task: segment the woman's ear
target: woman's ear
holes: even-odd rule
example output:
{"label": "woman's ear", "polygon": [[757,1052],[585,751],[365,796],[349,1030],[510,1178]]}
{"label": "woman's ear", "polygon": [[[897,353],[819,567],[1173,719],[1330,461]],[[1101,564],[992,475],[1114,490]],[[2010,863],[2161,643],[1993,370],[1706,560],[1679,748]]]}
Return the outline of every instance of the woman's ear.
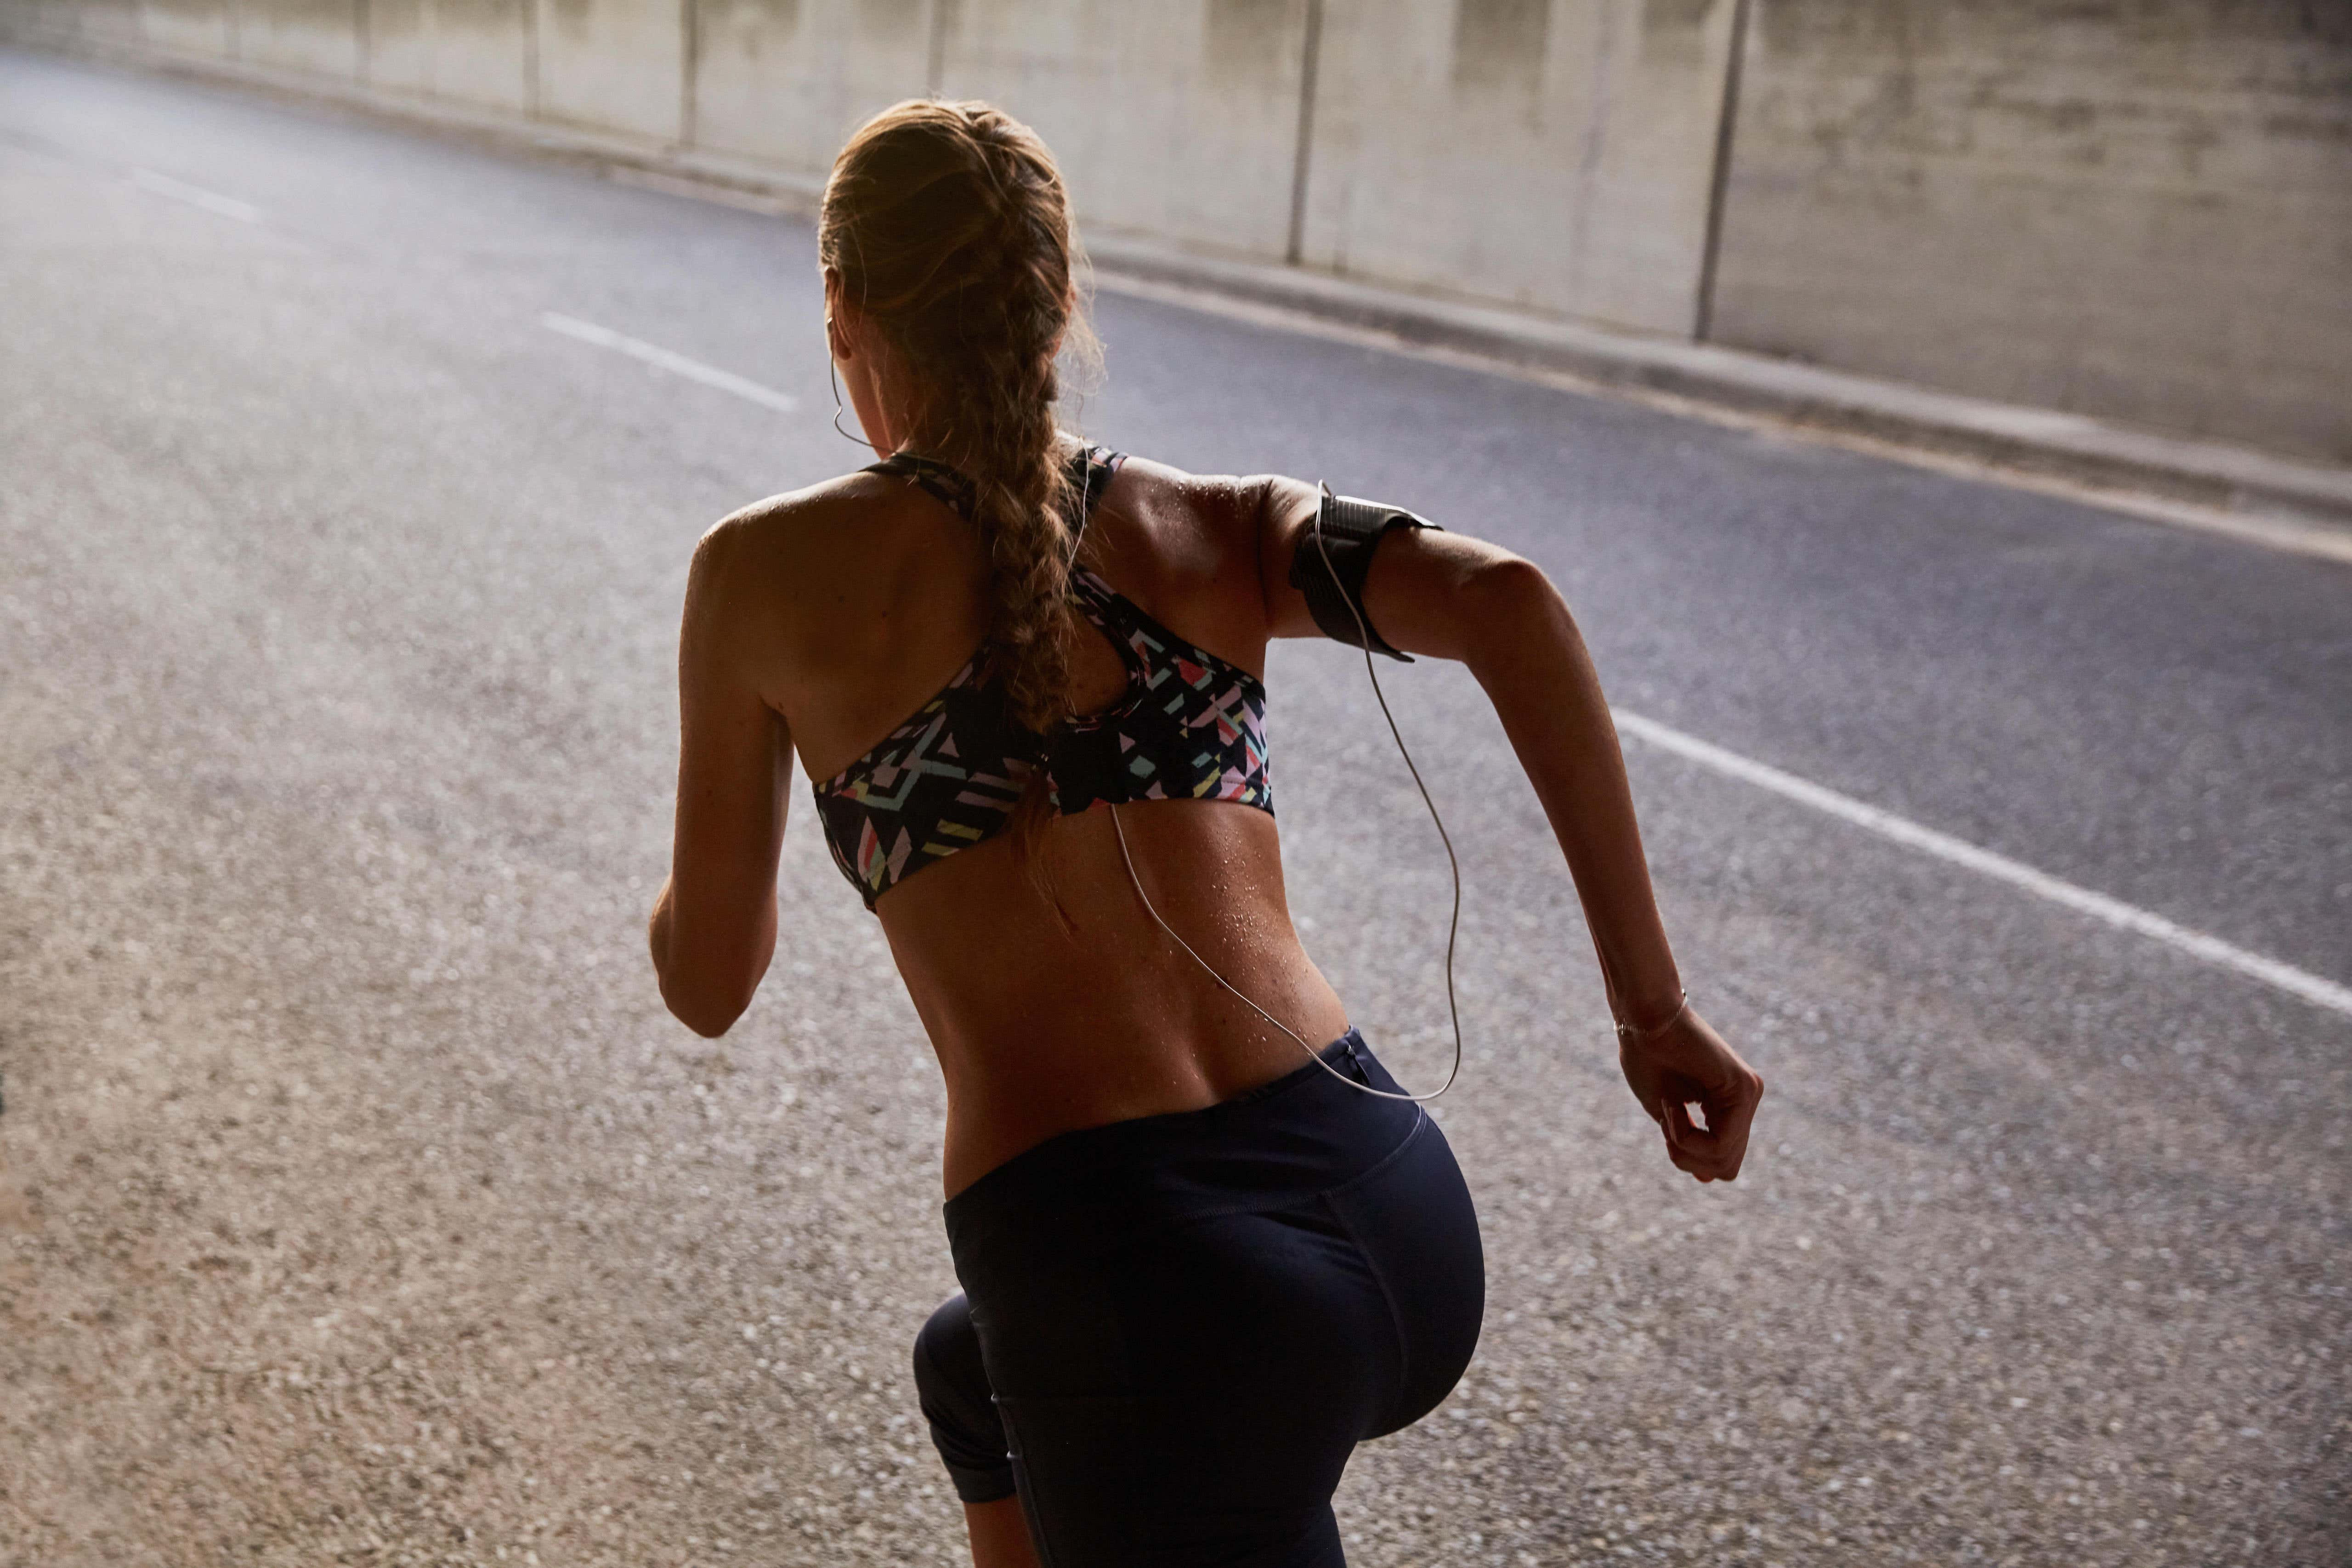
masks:
{"label": "woman's ear", "polygon": [[847,364],[859,356],[865,333],[865,318],[855,303],[848,300],[839,282],[839,274],[828,270],[826,320],[829,350],[836,363]]}

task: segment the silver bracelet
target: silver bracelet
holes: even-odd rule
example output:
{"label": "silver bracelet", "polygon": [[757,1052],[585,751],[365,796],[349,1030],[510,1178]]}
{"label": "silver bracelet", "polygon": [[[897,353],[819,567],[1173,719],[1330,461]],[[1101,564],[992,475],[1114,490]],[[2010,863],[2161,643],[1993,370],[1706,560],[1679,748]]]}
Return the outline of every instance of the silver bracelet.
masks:
{"label": "silver bracelet", "polygon": [[1621,1020],[1615,1023],[1615,1030],[1622,1042],[1637,1042],[1664,1033],[1680,1019],[1691,1006],[1687,991],[1679,992],[1678,1007],[1666,1019],[1658,1024],[1646,1029],[1641,1029]]}

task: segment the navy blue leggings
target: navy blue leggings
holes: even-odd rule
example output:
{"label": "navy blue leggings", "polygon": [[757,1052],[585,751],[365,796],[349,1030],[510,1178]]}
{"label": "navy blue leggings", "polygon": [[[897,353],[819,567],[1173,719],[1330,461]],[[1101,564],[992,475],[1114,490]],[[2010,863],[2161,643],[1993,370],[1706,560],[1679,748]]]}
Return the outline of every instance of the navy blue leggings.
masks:
{"label": "navy blue leggings", "polygon": [[[913,1367],[923,1410],[960,1498],[976,1503],[1018,1494],[1046,1568],[1334,1568],[1344,1562],[1330,1500],[1355,1443],[1395,1431],[1432,1410],[1458,1381],[1475,1347],[1484,1304],[1483,1256],[1469,1193],[1444,1135],[1417,1105],[1365,1095],[1309,1062],[1282,1079],[1204,1110],[1142,1118],[1058,1135],[990,1172],[944,1206],[951,1251],[964,1291],[934,1313],[917,1339]],[[1393,1091],[1397,1086],[1353,1029],[1320,1054],[1357,1082]]]}

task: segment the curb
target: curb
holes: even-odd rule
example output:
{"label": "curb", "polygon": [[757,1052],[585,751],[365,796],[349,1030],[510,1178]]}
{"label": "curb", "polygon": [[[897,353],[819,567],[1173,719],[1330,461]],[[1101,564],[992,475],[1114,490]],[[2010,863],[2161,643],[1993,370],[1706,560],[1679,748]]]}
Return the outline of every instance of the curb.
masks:
{"label": "curb", "polygon": [[1994,402],[1700,343],[1601,328],[1467,302],[1419,296],[1300,269],[1207,256],[1105,234],[1087,242],[1101,269],[1175,289],[1197,290],[1377,333],[1415,347],[1450,350],[1521,369],[1560,373],[1604,389],[1652,393],[1812,429],[1847,434],[2099,488],[2128,489],[2213,508],[2352,531],[2352,470],[2281,457],[2237,445],[2168,436],[2057,411]]}
{"label": "curb", "polygon": [[[1087,246],[1103,283],[1213,307],[1238,304],[1267,309],[1307,329],[1327,325],[1518,371],[1562,375],[1596,390],[1682,401],[1706,412],[1765,420],[1909,452],[1987,465],[2018,476],[2101,492],[2126,492],[2242,517],[2250,536],[2316,540],[2316,554],[2352,559],[2352,468],[2296,460],[2236,445],[2167,435],[2053,410],[2004,403],[1683,340],[1614,329],[1490,305],[1424,295],[1287,266],[1219,256],[1103,229],[1088,234]],[[627,183],[774,214],[813,215],[824,180],[759,162],[284,69],[54,32],[34,26],[0,28],[0,39],[139,69],[254,87],[307,102],[331,104],[537,156],[585,162]]]}

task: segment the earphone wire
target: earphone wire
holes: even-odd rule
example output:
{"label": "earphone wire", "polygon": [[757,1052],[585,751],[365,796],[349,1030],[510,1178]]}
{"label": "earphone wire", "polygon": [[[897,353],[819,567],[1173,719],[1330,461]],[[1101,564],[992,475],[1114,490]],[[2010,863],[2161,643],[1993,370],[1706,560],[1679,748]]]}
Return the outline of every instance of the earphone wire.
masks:
{"label": "earphone wire", "polygon": [[[1444,1084],[1424,1095],[1382,1090],[1357,1082],[1330,1065],[1312,1045],[1233,984],[1196,952],[1159,913],[1141,885],[1118,820],[1117,802],[1109,805],[1109,813],[1124,864],[1135,891],[1154,921],[1188,956],[1223,988],[1302,1047],[1310,1061],[1351,1088],[1370,1095],[1420,1103],[1431,1102],[1446,1092],[1457,1080],[1464,1051],[1454,972],[1461,904],[1462,882],[1458,858],[1433,798],[1410,754],[1379,683],[1371,654],[1370,628],[1353,596],[1349,594],[1328,551],[1321,528],[1324,507],[1319,506],[1312,529],[1318,551],[1357,622],[1368,675],[1391,733],[1431,815],[1447,854],[1453,880],[1453,900],[1445,956],[1446,992],[1454,1037],[1454,1059]],[[1320,486],[1326,503],[1334,498],[1326,482]]]}
{"label": "earphone wire", "polygon": [[[869,451],[877,451],[869,440],[848,432],[842,424],[842,416],[845,411],[841,395],[837,376],[837,367],[829,356],[828,363],[829,378],[836,408],[833,418],[834,428],[845,438],[856,444],[866,446]],[[827,317],[827,326],[831,325],[831,318]]]}

